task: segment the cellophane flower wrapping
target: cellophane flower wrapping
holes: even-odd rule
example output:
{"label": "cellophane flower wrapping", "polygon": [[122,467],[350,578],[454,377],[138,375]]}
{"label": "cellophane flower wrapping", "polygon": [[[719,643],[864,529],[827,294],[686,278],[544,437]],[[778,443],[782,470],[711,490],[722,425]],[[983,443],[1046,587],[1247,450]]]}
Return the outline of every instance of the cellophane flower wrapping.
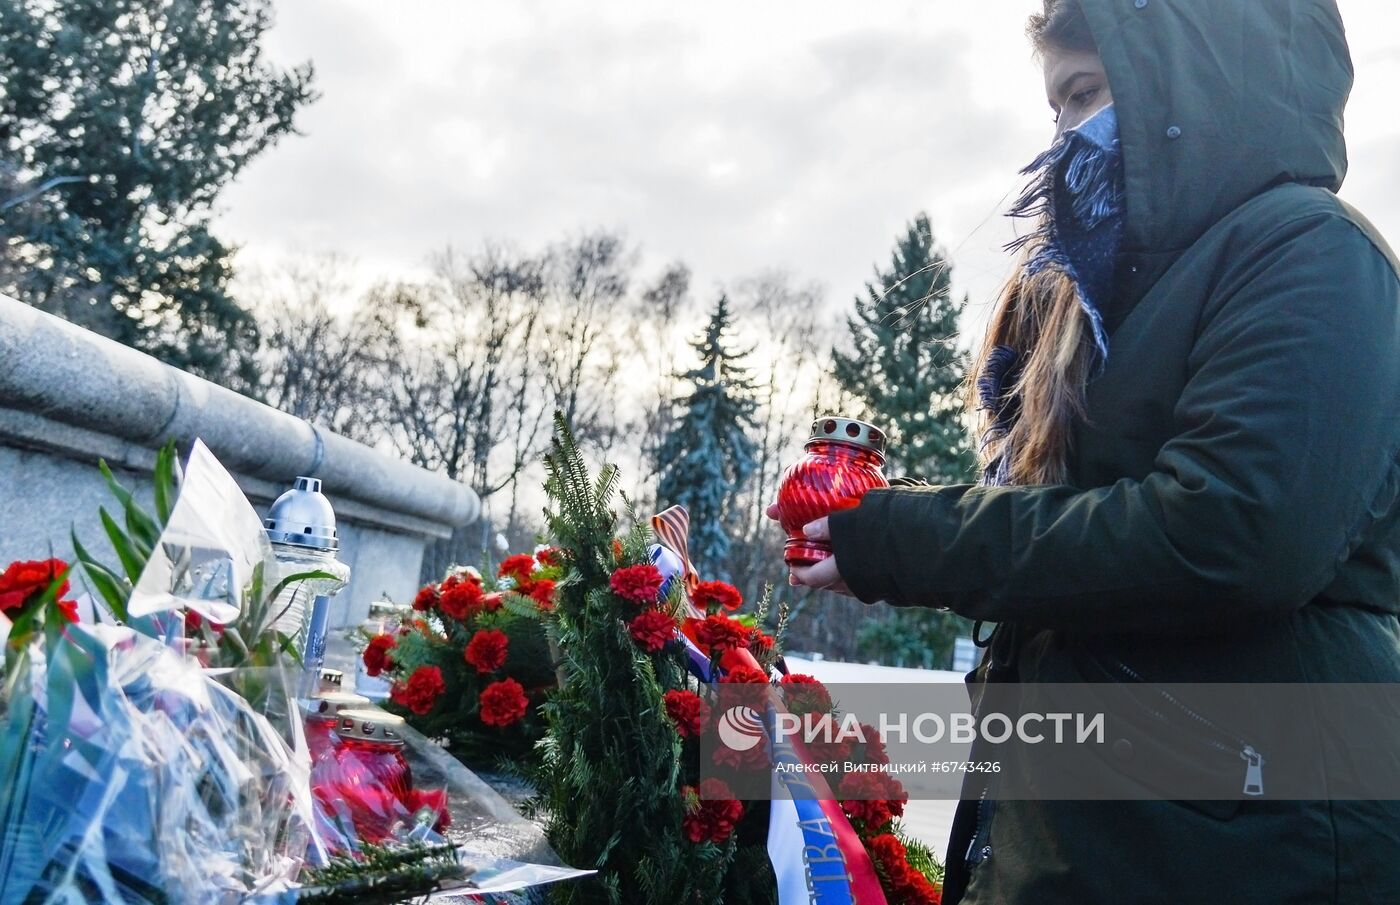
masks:
{"label": "cellophane flower wrapping", "polygon": [[[75,623],[37,637],[10,659],[0,706],[0,903],[112,905],[174,903],[294,902],[303,896],[307,870],[364,850],[366,844],[451,845],[463,870],[446,887],[476,892],[518,889],[583,873],[562,866],[539,832],[480,780],[434,744],[410,731],[407,748],[419,796],[403,801],[362,786],[362,798],[381,808],[381,832],[364,834],[341,787],[312,787],[313,763],[296,694],[301,669],[275,642],[272,591],[282,576],[260,520],[235,481],[203,444],[195,442],[175,504],[129,596],[123,625],[99,608],[96,623]],[[187,629],[188,614],[198,614],[201,628]]]}
{"label": "cellophane flower wrapping", "polygon": [[127,626],[74,624],[56,645],[35,641],[8,678],[7,709],[0,727],[0,901],[35,903],[231,903],[292,889],[310,844],[311,812],[307,768],[264,715],[176,650]]}

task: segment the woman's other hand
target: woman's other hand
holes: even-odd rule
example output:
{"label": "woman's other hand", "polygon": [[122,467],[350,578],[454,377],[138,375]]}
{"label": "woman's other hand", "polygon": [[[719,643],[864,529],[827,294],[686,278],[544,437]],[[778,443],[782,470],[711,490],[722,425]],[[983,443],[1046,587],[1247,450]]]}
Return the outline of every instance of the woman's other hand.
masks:
{"label": "woman's other hand", "polygon": [[[834,554],[810,566],[790,566],[789,584],[833,591],[848,596],[853,596],[841,577]],[[830,542],[831,538],[828,518],[824,517],[804,526],[804,534],[808,539]]]}
{"label": "woman's other hand", "polygon": [[[807,567],[797,566],[790,567],[789,584],[793,586],[804,586],[820,589],[830,590],[848,596],[854,596],[841,578],[834,554],[826,559]],[[831,538],[828,518],[824,517],[804,526],[804,533],[810,539],[825,541],[829,543]],[[779,521],[778,506],[774,502],[765,509],[766,516],[775,521]]]}

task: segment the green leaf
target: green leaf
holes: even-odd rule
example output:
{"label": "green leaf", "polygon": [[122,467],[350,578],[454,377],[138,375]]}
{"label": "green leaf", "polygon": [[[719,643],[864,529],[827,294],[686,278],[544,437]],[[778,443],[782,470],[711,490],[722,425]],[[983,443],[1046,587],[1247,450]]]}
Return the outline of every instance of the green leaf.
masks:
{"label": "green leaf", "polygon": [[276,636],[282,650],[289,655],[298,667],[304,666],[304,662],[301,653],[297,648],[294,638],[284,633],[277,632]]}
{"label": "green leaf", "polygon": [[321,570],[313,570],[291,574],[276,585],[268,598],[274,600],[279,598],[284,590],[291,585],[302,581],[328,579],[335,580],[336,576],[331,573]]}
{"label": "green leaf", "polygon": [[175,496],[175,473],[176,451],[175,442],[172,440],[163,446],[157,454],[153,478],[155,505],[158,519],[162,525],[168,523],[173,508]]}
{"label": "green leaf", "polygon": [[134,585],[144,569],[147,560],[133,546],[130,538],[121,529],[105,508],[99,508],[99,515],[110,542],[118,557],[129,581]]}
{"label": "green leaf", "polygon": [[91,556],[78,539],[76,532],[71,532],[71,539],[76,556],[93,588],[102,599],[112,614],[118,621],[125,623],[129,620],[128,603],[131,589],[117,576]]}
{"label": "green leaf", "polygon": [[160,528],[138,505],[130,493],[115,478],[105,460],[99,460],[99,468],[111,492],[123,506],[126,522],[133,536],[137,537],[150,549],[157,543],[160,533]]}

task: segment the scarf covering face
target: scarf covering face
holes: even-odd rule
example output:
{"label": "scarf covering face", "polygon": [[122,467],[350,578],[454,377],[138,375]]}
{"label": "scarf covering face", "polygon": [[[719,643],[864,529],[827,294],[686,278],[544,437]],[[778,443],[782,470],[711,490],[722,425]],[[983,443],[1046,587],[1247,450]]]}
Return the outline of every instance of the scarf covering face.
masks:
{"label": "scarf covering face", "polygon": [[[1111,103],[1062,136],[1021,173],[1033,177],[1007,216],[1036,219],[1036,229],[1006,245],[1011,252],[1029,245],[1034,249],[1024,268],[1026,278],[1053,269],[1074,282],[1080,306],[1088,321],[1095,346],[1093,372],[1100,373],[1108,357],[1108,343],[1101,312],[1113,289],[1114,271],[1123,230],[1124,210],[1123,164],[1115,108]],[[993,413],[992,423],[982,437],[983,446],[1009,433],[1021,408],[1013,390],[1021,353],[1006,345],[997,345],[990,354],[977,384],[979,408]],[[1010,450],[1005,449],[984,468],[983,484],[1010,484]]]}

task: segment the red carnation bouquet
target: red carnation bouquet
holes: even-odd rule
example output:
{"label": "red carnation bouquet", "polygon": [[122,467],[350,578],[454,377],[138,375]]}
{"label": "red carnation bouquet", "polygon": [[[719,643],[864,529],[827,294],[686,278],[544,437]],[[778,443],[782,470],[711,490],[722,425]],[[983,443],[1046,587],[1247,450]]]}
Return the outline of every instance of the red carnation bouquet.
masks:
{"label": "red carnation bouquet", "polygon": [[441,581],[421,587],[413,602],[414,614],[396,633],[366,636],[362,656],[367,674],[391,680],[390,706],[426,736],[445,739],[453,753],[466,762],[493,767],[503,759],[529,760],[544,724],[535,711],[556,681],[544,622],[554,607],[555,589],[565,565],[556,549],[543,546],[533,553],[512,554],[486,573],[471,567],[453,567]]}

